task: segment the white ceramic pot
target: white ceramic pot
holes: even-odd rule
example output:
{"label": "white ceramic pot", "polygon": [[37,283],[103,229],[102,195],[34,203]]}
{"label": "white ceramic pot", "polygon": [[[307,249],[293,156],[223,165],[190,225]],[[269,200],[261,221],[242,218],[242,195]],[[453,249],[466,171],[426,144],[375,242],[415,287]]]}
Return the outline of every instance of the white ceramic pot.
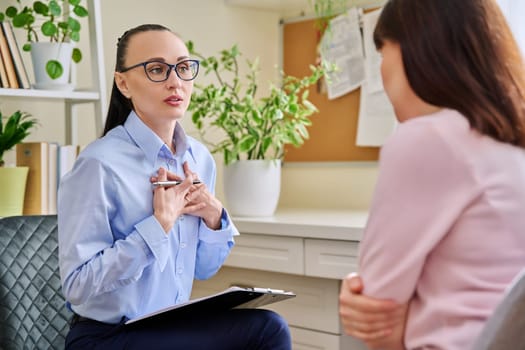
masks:
{"label": "white ceramic pot", "polygon": [[234,216],[272,216],[276,209],[279,200],[281,177],[281,160],[241,160],[224,167],[223,179],[224,191],[226,202],[226,207],[229,213]]}
{"label": "white ceramic pot", "polygon": [[[66,43],[46,42],[37,42],[31,44],[31,55],[35,79],[34,87],[38,89],[63,90],[70,90],[74,87],[69,82],[72,58],[72,52],[74,47],[74,43],[64,42]],[[55,60],[59,61],[63,68],[63,74],[59,77],[55,79],[51,78],[46,71],[46,65],[49,60]]]}

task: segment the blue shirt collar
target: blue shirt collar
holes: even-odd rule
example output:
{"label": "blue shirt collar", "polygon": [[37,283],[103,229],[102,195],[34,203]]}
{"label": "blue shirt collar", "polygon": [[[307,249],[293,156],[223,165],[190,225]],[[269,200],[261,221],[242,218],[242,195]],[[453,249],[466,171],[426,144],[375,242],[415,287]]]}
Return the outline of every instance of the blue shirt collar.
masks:
{"label": "blue shirt collar", "polygon": [[[129,135],[141,150],[142,149],[148,161],[153,165],[154,165],[158,156],[162,149],[165,151],[169,151],[169,147],[161,140],[159,136],[152,131],[137,115],[134,111],[131,111],[127,119],[123,125]],[[187,151],[195,163],[195,159],[191,147],[185,132],[181,125],[177,121],[175,128],[172,141],[175,146],[176,152],[175,156],[183,158]]]}

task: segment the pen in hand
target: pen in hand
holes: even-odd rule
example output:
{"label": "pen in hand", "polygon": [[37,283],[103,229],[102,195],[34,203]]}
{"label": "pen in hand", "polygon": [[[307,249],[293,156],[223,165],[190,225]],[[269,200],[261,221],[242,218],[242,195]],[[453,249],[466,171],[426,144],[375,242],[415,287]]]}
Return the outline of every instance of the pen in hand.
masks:
{"label": "pen in hand", "polygon": [[[178,185],[182,183],[184,181],[180,181],[176,180],[178,181],[161,181],[153,182],[152,185],[154,187],[168,187]],[[201,184],[201,181],[199,180],[195,180],[192,184],[194,185],[199,184]]]}

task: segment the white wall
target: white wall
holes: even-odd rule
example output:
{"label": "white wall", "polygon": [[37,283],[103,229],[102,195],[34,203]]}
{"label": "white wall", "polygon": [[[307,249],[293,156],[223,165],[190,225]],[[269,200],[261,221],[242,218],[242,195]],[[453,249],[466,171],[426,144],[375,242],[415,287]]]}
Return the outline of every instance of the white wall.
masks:
{"label": "white wall", "polygon": [[[260,76],[261,86],[259,91],[264,91],[270,81],[277,79],[276,67],[279,61],[280,46],[279,35],[279,13],[226,5],[220,0],[156,0],[147,2],[136,0],[101,0],[103,37],[108,99],[112,82],[112,74],[114,67],[117,38],[126,30],[142,23],[158,23],[168,26],[187,40],[192,40],[199,52],[205,55],[213,54],[236,43],[245,57],[252,59],[259,55],[261,70]],[[280,205],[327,208],[367,208],[375,181],[377,168],[375,164],[290,164],[284,165],[283,174],[282,194]],[[30,112],[40,120],[40,127],[29,137],[27,141],[51,141],[64,142],[64,108],[62,103],[56,102],[1,98],[0,109],[7,113],[19,109]],[[92,107],[88,104],[78,108],[79,130],[79,144],[86,144],[97,138],[94,128]],[[78,86],[90,87],[91,83],[88,36],[83,32],[80,45],[85,59],[76,67]],[[222,199],[222,163],[218,155],[218,177],[217,196]],[[182,123],[189,134],[195,134],[189,115]],[[7,158],[7,164],[15,162],[12,152]],[[29,55],[24,54],[26,65],[30,68]],[[15,3],[15,0],[2,0],[2,3]],[[18,32],[19,41],[23,40],[23,34]],[[206,79],[200,76],[201,82]]]}
{"label": "white wall", "polygon": [[507,19],[520,48],[523,55],[525,56],[525,0],[497,0],[498,3]]}

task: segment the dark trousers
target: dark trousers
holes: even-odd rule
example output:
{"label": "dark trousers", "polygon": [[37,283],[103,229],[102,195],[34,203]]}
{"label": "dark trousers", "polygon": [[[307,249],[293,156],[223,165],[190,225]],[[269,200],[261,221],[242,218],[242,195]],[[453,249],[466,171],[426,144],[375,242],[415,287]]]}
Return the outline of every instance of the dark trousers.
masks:
{"label": "dark trousers", "polygon": [[66,341],[66,350],[80,349],[99,350],[107,349],[116,350],[122,349],[131,350],[160,350],[164,349],[177,350],[211,350],[291,350],[291,339],[287,323],[281,316],[274,312],[262,309],[235,309],[208,315],[194,316],[183,319],[155,322],[139,323],[133,326],[129,325],[111,325],[89,320],[75,323],[68,334]]}

